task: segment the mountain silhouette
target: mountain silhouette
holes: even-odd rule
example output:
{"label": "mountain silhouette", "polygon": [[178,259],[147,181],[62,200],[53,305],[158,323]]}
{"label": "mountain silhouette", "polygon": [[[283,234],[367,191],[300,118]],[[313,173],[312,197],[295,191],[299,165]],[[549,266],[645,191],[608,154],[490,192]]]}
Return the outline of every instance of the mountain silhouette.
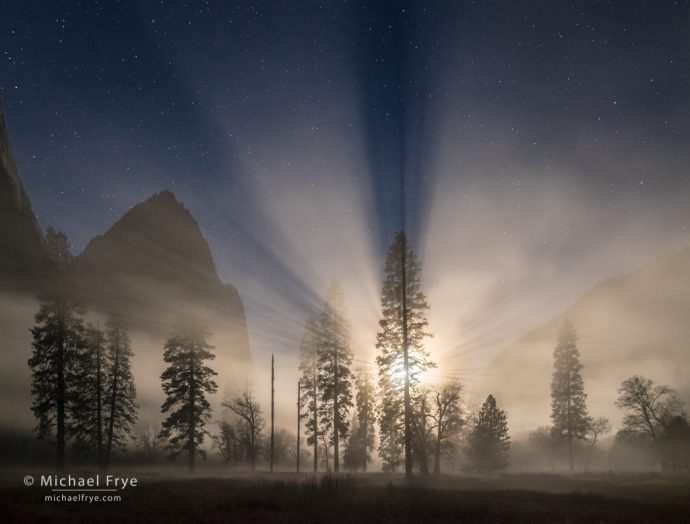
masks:
{"label": "mountain silhouette", "polygon": [[249,350],[244,307],[235,286],[222,283],[218,276],[210,248],[193,216],[170,191],[163,191],[132,208],[105,233],[92,239],[75,261],[76,287],[80,296],[91,307],[107,313],[125,314],[132,325],[167,333],[176,326],[188,323],[199,325],[212,332],[222,331],[225,336],[233,340],[232,354],[236,358],[249,360]]}
{"label": "mountain silhouette", "polygon": [[623,380],[635,374],[644,375],[658,383],[668,384],[676,388],[686,400],[690,399],[690,247],[678,252],[662,256],[627,275],[602,281],[561,314],[545,325],[531,332],[508,346],[490,364],[481,389],[495,394],[510,413],[514,429],[529,430],[549,423],[550,405],[550,385],[557,331],[567,317],[578,330],[578,344],[584,369],[582,373],[591,414],[611,416],[615,421],[622,415],[614,406],[617,390]]}

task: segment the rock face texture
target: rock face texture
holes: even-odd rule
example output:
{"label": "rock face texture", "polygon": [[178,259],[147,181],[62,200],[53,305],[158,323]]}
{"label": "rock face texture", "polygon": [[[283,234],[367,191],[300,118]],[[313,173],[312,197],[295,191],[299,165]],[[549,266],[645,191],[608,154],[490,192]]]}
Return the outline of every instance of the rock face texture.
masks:
{"label": "rock face texture", "polygon": [[[253,371],[244,306],[237,289],[219,279],[209,246],[193,216],[170,192],[164,191],[133,207],[105,233],[94,238],[75,259],[72,273],[73,290],[85,307],[90,322],[103,324],[108,314],[123,316],[131,330],[134,353],[133,370],[138,388],[141,420],[156,421],[160,416],[162,396],[159,377],[164,367],[162,358],[164,341],[177,328],[189,326],[206,331],[215,350],[216,359],[212,365],[217,372],[221,395],[246,385]],[[0,369],[0,393],[2,412],[0,428],[30,429],[35,423],[31,415],[29,391],[30,377],[26,361],[30,353],[31,342],[29,330],[39,306],[36,297],[50,285],[48,258],[43,235],[19,176],[9,141],[4,115],[0,103],[0,334],[0,350],[7,364]]]}
{"label": "rock face texture", "polygon": [[566,317],[573,323],[578,331],[583,375],[590,413],[595,416],[608,415],[615,423],[622,417],[614,404],[621,381],[635,374],[644,375],[658,383],[665,383],[677,388],[686,401],[690,399],[690,247],[674,254],[664,256],[623,277],[603,281],[583,296],[561,315],[513,343],[500,353],[488,368],[484,382],[481,386],[482,393],[493,392],[509,412],[511,425],[514,430],[530,430],[549,423],[550,405],[550,385],[553,362],[553,351],[559,326]]}
{"label": "rock face texture", "polygon": [[30,202],[19,176],[11,148],[2,105],[0,101],[0,290],[35,292],[37,280],[41,278],[46,260],[41,230],[33,213]]}
{"label": "rock face texture", "polygon": [[104,234],[93,238],[75,261],[76,286],[81,297],[90,307],[102,312],[125,315],[132,325],[145,330],[166,333],[178,326],[190,323],[208,330],[231,346],[229,350],[236,359],[249,361],[250,357],[244,308],[236,287],[220,282],[210,249],[196,221],[188,210],[168,191],[164,191],[133,207]]}

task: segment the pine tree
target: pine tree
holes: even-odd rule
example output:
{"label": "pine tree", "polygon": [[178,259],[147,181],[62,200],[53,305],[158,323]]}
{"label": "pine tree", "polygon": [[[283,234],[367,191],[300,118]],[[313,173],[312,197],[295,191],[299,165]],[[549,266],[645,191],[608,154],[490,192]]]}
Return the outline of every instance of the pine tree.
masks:
{"label": "pine tree", "polygon": [[131,358],[133,354],[128,333],[121,318],[112,316],[108,321],[106,327],[106,354],[108,374],[105,393],[107,412],[107,442],[105,454],[105,470],[109,465],[114,447],[123,448],[128,440],[134,437],[134,427],[136,422],[138,407],[135,401],[136,395],[136,389],[131,369]]}
{"label": "pine tree", "polygon": [[106,398],[105,391],[109,373],[105,353],[106,347],[104,334],[99,328],[89,325],[86,329],[83,347],[78,362],[75,384],[70,401],[73,420],[70,430],[70,434],[73,439],[75,448],[82,453],[90,453],[95,450],[100,471],[104,471],[105,467],[105,453],[104,442],[106,431]]}
{"label": "pine tree", "polygon": [[350,426],[350,433],[344,447],[343,458],[344,467],[349,471],[356,471],[360,469],[364,460],[362,453],[361,434],[356,413],[353,413],[351,417]]}
{"label": "pine tree", "polygon": [[567,444],[570,471],[574,469],[574,448],[575,440],[585,439],[589,426],[590,419],[587,410],[583,381],[580,373],[582,369],[579,359],[579,352],[577,346],[577,334],[571,322],[565,321],[559,331],[557,344],[554,353],[554,368],[551,385],[552,409],[551,418],[554,441]]}
{"label": "pine tree", "polygon": [[382,468],[384,472],[394,472],[404,463],[403,455],[404,443],[404,422],[401,414],[403,410],[403,395],[398,386],[393,386],[390,380],[385,377],[379,377],[379,396],[380,400],[378,408],[379,434],[379,444],[378,453],[382,461]]}
{"label": "pine tree", "polygon": [[58,471],[64,471],[66,437],[71,422],[67,417],[68,402],[73,396],[72,392],[77,379],[79,357],[84,335],[84,325],[80,317],[81,309],[71,293],[68,278],[72,263],[69,240],[65,234],[49,227],[46,233],[46,242],[51,264],[51,283],[40,298],[40,308],[35,317],[35,326],[31,329],[33,353],[28,363],[32,371],[32,379],[31,390],[33,397],[32,409],[38,420],[38,436],[42,438],[49,437],[55,430],[56,442],[56,463]]}
{"label": "pine tree", "polygon": [[356,391],[357,425],[357,438],[360,448],[358,454],[360,458],[360,466],[363,471],[367,471],[367,465],[371,460],[371,452],[373,451],[375,443],[375,418],[376,402],[374,385],[368,372],[364,371],[359,373],[355,381]]}
{"label": "pine tree", "polygon": [[508,463],[508,455],[510,447],[510,439],[508,433],[506,414],[497,407],[494,397],[490,394],[481,408],[471,433],[468,439],[467,455],[470,460],[472,468],[479,471],[494,472],[505,469]]}
{"label": "pine tree", "polygon": [[350,327],[345,318],[344,295],[339,285],[335,282],[328,291],[324,309],[319,318],[319,328],[321,332],[318,354],[318,377],[321,396],[318,410],[323,430],[333,448],[333,460],[334,472],[339,472],[340,448],[340,440],[347,438],[349,427],[348,412],[353,405],[352,398],[352,374],[350,368],[353,356],[350,346]]}
{"label": "pine tree", "polygon": [[196,454],[205,458],[205,451],[199,448],[203,442],[206,432],[204,428],[211,415],[211,407],[205,395],[216,392],[218,384],[211,378],[218,374],[204,363],[215,358],[213,347],[206,342],[205,336],[196,330],[184,330],[170,337],[165,344],[164,361],[169,365],[161,376],[163,389],[166,397],[161,409],[163,413],[171,412],[163,423],[164,436],[169,439],[169,449],[174,456],[186,450],[188,457],[188,465],[190,473],[194,471]]}
{"label": "pine tree", "polygon": [[313,447],[314,472],[318,472],[318,451],[319,427],[318,415],[319,383],[318,357],[319,345],[319,332],[318,328],[319,322],[318,316],[314,315],[307,320],[300,348],[300,363],[299,368],[301,373],[300,388],[301,417],[305,420],[305,433],[307,437],[307,444]]}
{"label": "pine tree", "polygon": [[390,467],[397,461],[393,447],[397,439],[399,426],[403,426],[403,442],[405,453],[405,473],[410,476],[412,470],[411,399],[419,382],[420,375],[430,367],[435,367],[423,345],[424,338],[431,335],[427,330],[426,311],[429,307],[421,288],[420,269],[415,253],[410,247],[404,232],[399,232],[389,248],[385,264],[385,276],[381,294],[382,316],[380,320],[376,346],[380,351],[377,361],[379,368],[379,382],[382,401],[380,448],[392,461],[385,466]]}

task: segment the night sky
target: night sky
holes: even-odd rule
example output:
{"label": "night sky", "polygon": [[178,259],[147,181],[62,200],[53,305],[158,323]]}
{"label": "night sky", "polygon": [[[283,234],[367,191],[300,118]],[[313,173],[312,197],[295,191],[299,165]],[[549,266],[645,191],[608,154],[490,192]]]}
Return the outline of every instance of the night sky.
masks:
{"label": "night sky", "polygon": [[[194,214],[212,247],[221,277],[236,284],[248,304],[254,350],[284,340],[264,326],[279,308],[291,324],[301,325],[304,311],[335,277],[350,283],[359,274],[362,290],[350,285],[351,309],[364,326],[375,322],[383,256],[394,231],[405,227],[423,260],[434,329],[447,358],[477,353],[489,358],[505,342],[551,316],[600,279],[628,271],[663,252],[688,244],[690,221],[690,3],[677,1],[565,2],[335,2],[3,2],[0,13],[0,86],[18,167],[40,223],[66,229],[77,251],[135,204],[163,189],[171,189]],[[360,346],[374,346],[368,330]],[[283,296],[284,303],[268,297],[269,291]],[[515,300],[530,292],[530,305]]]}

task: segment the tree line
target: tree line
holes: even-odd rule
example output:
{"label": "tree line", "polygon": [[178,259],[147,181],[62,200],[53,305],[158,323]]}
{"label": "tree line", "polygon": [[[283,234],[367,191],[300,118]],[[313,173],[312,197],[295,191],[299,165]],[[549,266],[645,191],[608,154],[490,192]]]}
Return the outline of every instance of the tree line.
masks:
{"label": "tree line", "polygon": [[[538,428],[529,435],[528,440],[532,447],[540,449],[553,469],[557,462],[565,460],[570,471],[589,468],[602,437],[613,430],[608,418],[591,416],[587,408],[585,388],[581,373],[583,368],[577,343],[578,338],[576,328],[566,319],[560,327],[554,352],[554,367],[551,384],[551,425]],[[612,450],[614,454],[625,448],[632,448],[649,458],[650,465],[657,463],[665,470],[690,470],[690,427],[683,403],[674,389],[666,385],[658,385],[652,380],[643,376],[635,375],[623,381],[618,390],[616,406],[624,412],[622,426],[616,434]]]}
{"label": "tree line", "polygon": [[[509,465],[511,445],[506,414],[491,394],[477,409],[467,409],[463,386],[457,379],[434,385],[423,384],[422,375],[435,366],[424,343],[431,335],[427,315],[429,307],[421,285],[421,266],[403,231],[397,234],[387,252],[381,296],[381,315],[376,340],[376,377],[367,369],[353,367],[354,358],[344,292],[338,282],[330,285],[321,308],[306,320],[300,345],[298,398],[299,436],[271,426],[270,445],[264,434],[267,428],[262,408],[249,388],[221,404],[232,416],[221,419],[214,434],[208,428],[212,413],[208,396],[217,392],[216,371],[210,366],[215,348],[207,342],[209,334],[195,325],[179,324],[164,344],[163,360],[167,366],[160,378],[165,399],[160,409],[165,418],[160,425],[137,431],[136,389],[131,369],[132,350],[126,322],[121,315],[110,314],[103,329],[84,320],[85,311],[70,289],[72,261],[67,235],[49,227],[45,235],[51,262],[52,285],[42,293],[34,327],[31,358],[33,407],[39,437],[55,439],[57,470],[63,471],[68,442],[76,456],[96,458],[100,470],[107,470],[114,455],[134,440],[153,462],[164,453],[169,457],[185,456],[190,472],[195,470],[197,457],[205,458],[209,440],[227,465],[246,464],[254,470],[261,461],[286,465],[312,460],[312,471],[366,471],[376,452],[384,470],[441,474],[443,461],[452,462],[461,454],[464,470],[496,473]],[[612,430],[606,417],[592,417],[588,412],[575,326],[565,321],[557,336],[551,385],[551,425],[534,430],[527,439],[552,465],[564,459],[571,471],[581,464],[586,470],[602,437]],[[690,431],[683,405],[675,391],[637,375],[621,383],[617,404],[626,414],[615,441],[650,449],[665,469],[687,469],[690,465]],[[306,436],[306,449],[299,445],[301,435]]]}

